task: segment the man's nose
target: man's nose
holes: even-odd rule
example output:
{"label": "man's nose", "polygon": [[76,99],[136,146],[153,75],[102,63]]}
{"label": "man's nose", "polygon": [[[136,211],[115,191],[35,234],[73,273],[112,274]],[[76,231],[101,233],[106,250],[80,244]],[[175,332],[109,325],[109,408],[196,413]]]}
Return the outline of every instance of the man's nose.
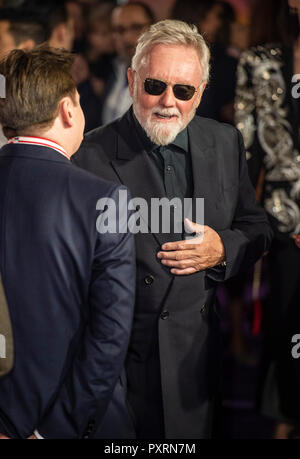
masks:
{"label": "man's nose", "polygon": [[172,87],[169,84],[166,89],[163,93],[160,98],[160,104],[166,107],[174,107],[176,104],[176,99],[174,95]]}

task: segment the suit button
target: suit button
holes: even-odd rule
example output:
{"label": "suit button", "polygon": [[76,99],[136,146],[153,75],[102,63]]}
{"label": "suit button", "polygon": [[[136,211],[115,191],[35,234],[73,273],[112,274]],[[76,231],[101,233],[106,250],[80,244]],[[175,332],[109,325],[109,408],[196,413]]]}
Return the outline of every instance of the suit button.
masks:
{"label": "suit button", "polygon": [[144,283],[145,281],[146,285],[151,285],[154,281],[154,277],[151,275],[146,276],[144,279]]}
{"label": "suit button", "polygon": [[203,307],[200,308],[200,313],[204,313],[206,308],[205,304],[201,306]]}
{"label": "suit button", "polygon": [[168,319],[169,315],[169,311],[166,310],[162,312],[160,316],[162,320],[164,320]]}

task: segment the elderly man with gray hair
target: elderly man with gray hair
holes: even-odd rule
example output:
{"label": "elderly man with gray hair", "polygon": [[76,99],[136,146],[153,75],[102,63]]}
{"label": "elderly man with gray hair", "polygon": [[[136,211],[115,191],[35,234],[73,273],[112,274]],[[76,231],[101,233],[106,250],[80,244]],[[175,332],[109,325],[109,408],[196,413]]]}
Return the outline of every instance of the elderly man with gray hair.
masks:
{"label": "elderly man with gray hair", "polygon": [[[236,128],[194,115],[209,78],[209,49],[196,27],[180,21],[166,20],[153,25],[140,38],[128,73],[129,87],[133,105],[123,117],[88,134],[74,160],[78,165],[102,177],[128,186],[138,205],[136,217],[137,222],[145,221],[141,231],[136,231],[137,285],[134,325],[127,359],[128,401],[135,424],[138,438],[209,438],[213,435],[214,415],[220,389],[219,378],[220,349],[218,313],[216,309],[216,286],[221,282],[252,266],[268,249],[272,236],[265,213],[255,202],[255,194],[248,177],[244,147],[241,135]],[[169,212],[171,223],[166,232],[161,216],[156,213],[154,204],[170,203]],[[178,226],[178,207],[182,208],[188,202],[191,213],[183,214]],[[144,201],[148,206],[148,215],[140,210]],[[204,212],[197,213],[198,203],[204,203]]]}

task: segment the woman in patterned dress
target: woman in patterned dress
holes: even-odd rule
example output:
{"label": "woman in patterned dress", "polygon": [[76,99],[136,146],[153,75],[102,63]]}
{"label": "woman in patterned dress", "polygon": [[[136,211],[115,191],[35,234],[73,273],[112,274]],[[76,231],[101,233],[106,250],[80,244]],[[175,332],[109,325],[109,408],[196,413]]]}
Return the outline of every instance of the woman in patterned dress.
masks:
{"label": "woman in patterned dress", "polygon": [[262,183],[261,201],[268,215],[274,231],[274,241],[269,254],[270,288],[270,300],[264,315],[264,340],[262,368],[261,412],[277,421],[274,438],[288,438],[294,427],[300,424],[300,362],[292,357],[292,337],[300,331],[300,137],[299,133],[300,117],[300,0],[259,1],[259,10],[253,13],[254,46],[241,54],[238,68],[235,107],[236,111],[235,120],[244,137],[250,176],[254,184]]}

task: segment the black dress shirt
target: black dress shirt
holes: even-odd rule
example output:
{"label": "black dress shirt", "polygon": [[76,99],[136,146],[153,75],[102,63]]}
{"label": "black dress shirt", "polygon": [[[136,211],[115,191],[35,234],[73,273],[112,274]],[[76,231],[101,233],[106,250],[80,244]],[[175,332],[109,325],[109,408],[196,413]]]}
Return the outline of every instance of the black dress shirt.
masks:
{"label": "black dress shirt", "polygon": [[[172,143],[166,146],[158,146],[151,141],[133,113],[134,123],[141,141],[146,151],[156,167],[157,176],[163,185],[166,193],[166,197],[170,200],[176,197],[180,199],[182,203],[182,208],[184,208],[183,203],[183,198],[192,198],[193,194],[193,178],[191,156],[189,149],[189,142],[187,128],[180,132]],[[209,274],[213,272],[215,280],[221,280],[224,278],[226,262],[208,270]],[[189,239],[196,234],[186,233],[183,220],[181,224],[182,230],[181,239]],[[171,218],[174,210],[171,206]]]}
{"label": "black dress shirt", "polygon": [[140,139],[147,153],[155,166],[158,179],[164,188],[168,199],[178,198],[183,202],[184,198],[193,197],[193,181],[191,157],[189,149],[189,144],[187,128],[180,132],[172,143],[166,146],[159,146],[153,143],[148,137],[146,133],[139,123],[135,116],[133,115],[135,125]]}

